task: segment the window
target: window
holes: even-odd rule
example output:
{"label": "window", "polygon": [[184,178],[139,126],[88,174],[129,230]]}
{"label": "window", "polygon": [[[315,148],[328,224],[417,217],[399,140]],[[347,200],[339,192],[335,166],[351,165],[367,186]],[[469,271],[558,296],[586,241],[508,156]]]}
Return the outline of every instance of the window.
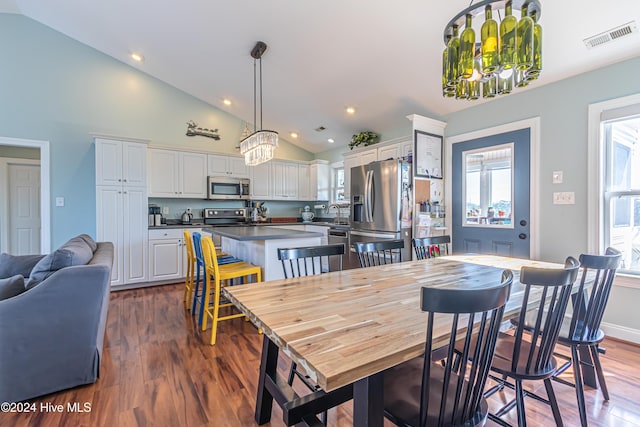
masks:
{"label": "window", "polygon": [[506,144],[488,149],[482,149],[463,152],[464,182],[463,186],[466,216],[463,217],[463,226],[478,227],[501,227],[512,228],[511,216],[512,210],[512,182],[513,144]]}
{"label": "window", "polygon": [[339,165],[333,166],[332,169],[332,187],[331,202],[336,203],[345,201],[344,176],[344,168],[341,161]]}
{"label": "window", "polygon": [[604,247],[612,246],[624,253],[620,270],[627,273],[640,275],[640,122],[640,115],[636,115],[602,121],[603,149],[603,181],[602,185],[603,229]]}

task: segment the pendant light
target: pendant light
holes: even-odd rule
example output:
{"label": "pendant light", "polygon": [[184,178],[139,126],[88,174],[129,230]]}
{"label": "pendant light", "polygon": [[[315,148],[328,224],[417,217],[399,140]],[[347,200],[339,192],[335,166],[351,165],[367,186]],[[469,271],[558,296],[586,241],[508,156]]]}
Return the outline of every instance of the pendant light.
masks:
{"label": "pendant light", "polygon": [[[526,86],[540,76],[542,65],[542,28],[538,21],[541,15],[541,4],[539,0],[482,0],[458,13],[446,26],[444,32],[445,49],[442,56],[443,66],[442,76],[443,96],[469,100],[479,99],[481,93],[483,98],[492,98],[498,95],[508,94],[515,88]],[[473,19],[480,19],[483,14],[484,19],[478,39],[472,25]],[[521,16],[520,21],[511,13],[514,8],[520,11]],[[464,30],[458,37],[458,29],[464,26]]]}
{"label": "pendant light", "polygon": [[[245,165],[254,166],[268,161],[273,158],[275,149],[278,147],[278,132],[262,129],[262,64],[261,60],[262,56],[267,49],[267,45],[262,41],[258,41],[250,53],[254,60],[254,132],[240,141],[240,152],[245,156]],[[260,65],[260,130],[256,129],[257,119],[256,115],[257,107],[256,70],[257,61]]]}

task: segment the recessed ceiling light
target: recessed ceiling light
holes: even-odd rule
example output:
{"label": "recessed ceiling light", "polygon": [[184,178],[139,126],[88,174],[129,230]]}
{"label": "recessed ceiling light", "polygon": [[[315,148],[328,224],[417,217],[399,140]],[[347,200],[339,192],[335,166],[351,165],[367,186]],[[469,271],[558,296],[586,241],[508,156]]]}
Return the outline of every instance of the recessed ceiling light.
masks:
{"label": "recessed ceiling light", "polygon": [[140,62],[144,61],[144,56],[139,53],[135,52],[134,52],[130,55],[132,59],[138,62]]}
{"label": "recessed ceiling light", "polygon": [[347,107],[346,110],[347,113],[350,114],[355,114],[355,108],[353,107]]}
{"label": "recessed ceiling light", "polygon": [[333,143],[336,141],[332,138],[329,138],[328,141],[329,143]]}
{"label": "recessed ceiling light", "polygon": [[223,100],[223,104],[229,106],[232,104],[231,100],[226,98],[224,99]]}
{"label": "recessed ceiling light", "polygon": [[296,138],[298,138],[298,133],[294,132],[292,132],[291,131],[290,136],[295,139]]}

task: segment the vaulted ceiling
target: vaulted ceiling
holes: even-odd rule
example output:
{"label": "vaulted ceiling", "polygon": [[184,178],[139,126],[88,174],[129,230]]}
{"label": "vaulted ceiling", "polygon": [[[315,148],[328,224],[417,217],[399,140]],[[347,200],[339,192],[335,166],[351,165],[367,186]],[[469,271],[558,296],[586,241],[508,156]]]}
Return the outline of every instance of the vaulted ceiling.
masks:
{"label": "vaulted ceiling", "polygon": [[[249,54],[258,39],[269,45],[263,57],[263,128],[278,131],[284,138],[312,152],[320,152],[347,144],[352,134],[364,130],[386,133],[407,126],[406,115],[415,113],[436,118],[486,101],[469,102],[443,98],[441,94],[441,60],[443,48],[443,29],[452,17],[469,5],[469,1],[455,0],[437,2],[422,0],[325,0],[321,1],[253,0],[183,0],[179,1],[115,0],[100,2],[81,0],[0,0],[0,12],[20,13],[111,56],[242,119],[253,122],[253,60]],[[640,0],[597,1],[593,0],[541,0],[544,62],[542,77],[524,90],[529,90],[564,78],[640,55],[640,32],[590,50],[582,40],[630,22],[640,23]],[[131,52],[140,52],[146,59],[140,63],[132,62]],[[344,111],[349,105],[357,110],[352,116]],[[229,107],[221,102],[226,98],[233,102]],[[300,135],[296,140],[290,137],[291,131]],[[327,142],[330,137],[336,141],[333,145]],[[314,130],[321,126],[326,129],[321,132]]]}

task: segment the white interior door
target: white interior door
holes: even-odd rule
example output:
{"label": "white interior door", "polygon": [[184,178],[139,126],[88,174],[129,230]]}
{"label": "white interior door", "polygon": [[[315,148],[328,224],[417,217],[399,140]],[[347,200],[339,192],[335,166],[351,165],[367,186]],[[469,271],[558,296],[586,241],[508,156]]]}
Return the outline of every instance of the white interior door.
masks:
{"label": "white interior door", "polygon": [[9,253],[16,255],[36,254],[40,253],[40,236],[41,232],[40,201],[40,165],[8,164],[9,204],[8,208],[9,214],[8,224],[9,228],[8,239]]}

